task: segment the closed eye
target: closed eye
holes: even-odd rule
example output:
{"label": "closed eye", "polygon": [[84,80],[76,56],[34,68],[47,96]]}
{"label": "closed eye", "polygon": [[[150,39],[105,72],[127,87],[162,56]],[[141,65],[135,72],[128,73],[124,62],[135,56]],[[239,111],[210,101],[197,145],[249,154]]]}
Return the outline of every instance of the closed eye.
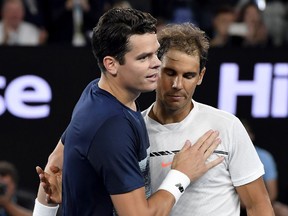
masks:
{"label": "closed eye", "polygon": [[197,76],[197,73],[195,72],[189,72],[187,73],[186,73],[182,76],[187,79],[192,79]]}
{"label": "closed eye", "polygon": [[165,69],[165,73],[169,76],[175,76],[176,74],[177,73],[173,70],[169,69]]}

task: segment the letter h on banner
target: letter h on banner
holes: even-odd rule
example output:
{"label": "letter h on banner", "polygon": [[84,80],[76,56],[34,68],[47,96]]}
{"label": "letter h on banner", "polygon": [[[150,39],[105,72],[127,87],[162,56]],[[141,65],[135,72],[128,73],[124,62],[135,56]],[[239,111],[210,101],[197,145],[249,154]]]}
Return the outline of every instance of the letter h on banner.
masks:
{"label": "letter h on banner", "polygon": [[[279,118],[287,117],[288,113],[288,63],[278,63],[273,66],[271,63],[259,63],[255,64],[254,73],[254,80],[239,80],[239,66],[235,63],[223,63],[220,67],[220,77],[218,103],[218,108],[236,114],[237,104],[237,96],[252,96],[252,102],[251,115],[256,118],[266,118],[270,116]],[[274,71],[274,77],[272,76]]]}

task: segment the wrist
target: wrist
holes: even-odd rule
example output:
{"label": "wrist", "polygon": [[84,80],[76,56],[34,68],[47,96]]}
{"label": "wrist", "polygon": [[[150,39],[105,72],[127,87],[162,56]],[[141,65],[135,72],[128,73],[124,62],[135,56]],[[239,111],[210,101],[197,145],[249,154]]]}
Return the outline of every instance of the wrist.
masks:
{"label": "wrist", "polygon": [[177,170],[173,169],[171,169],[168,173],[166,177],[163,181],[158,190],[165,190],[169,192],[174,196],[175,200],[175,204],[177,203],[179,199],[182,195],[190,183],[190,180],[188,176],[181,172]]}
{"label": "wrist", "polygon": [[36,197],[35,202],[33,213],[33,216],[56,216],[58,208],[59,208],[59,205],[55,206],[47,206],[40,203],[37,199]]}

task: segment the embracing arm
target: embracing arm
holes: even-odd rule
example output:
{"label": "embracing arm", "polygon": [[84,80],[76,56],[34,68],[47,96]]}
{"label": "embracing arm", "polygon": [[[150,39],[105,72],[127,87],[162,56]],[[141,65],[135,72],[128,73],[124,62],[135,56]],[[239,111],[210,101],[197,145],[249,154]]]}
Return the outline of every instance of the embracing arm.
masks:
{"label": "embracing arm", "polygon": [[[206,162],[207,158],[211,155],[220,142],[217,138],[219,133],[210,131],[205,134],[193,145],[188,141],[185,144],[179,153],[175,155],[172,165],[172,169],[162,183],[159,189],[150,198],[146,199],[145,195],[145,191],[143,187],[125,194],[111,195],[112,201],[119,215],[132,216],[136,215],[141,216],[159,215],[162,216],[169,215],[170,212],[175,203],[184,191],[191,181],[194,181],[204,174],[210,169],[223,161],[222,157],[208,163]],[[174,190],[178,184],[183,187],[181,191],[178,187]]]}
{"label": "embracing arm", "polygon": [[[38,175],[39,173],[40,182],[38,190],[37,199],[41,204],[50,206],[54,206],[57,204],[51,204],[54,203],[61,203],[61,187],[59,189],[59,184],[53,184],[53,187],[50,187],[49,180],[48,182],[47,177],[50,175],[55,175],[59,177],[57,178],[61,178],[61,184],[62,182],[62,175],[60,171],[62,170],[63,164],[63,156],[64,146],[60,139],[58,143],[58,144],[50,155],[48,159],[48,161],[45,168],[45,172],[44,174],[43,170],[39,167],[36,168]],[[52,193],[55,191],[53,190],[60,190],[56,193]]]}
{"label": "embracing arm", "polygon": [[152,195],[148,200],[146,200],[145,193],[145,188],[143,187],[124,194],[114,195],[111,196],[113,204],[117,210],[118,215],[132,216],[136,215],[138,216],[159,215],[164,216],[169,214],[175,202],[174,196],[168,192],[163,190],[160,190]]}
{"label": "embracing arm", "polygon": [[63,158],[63,154],[64,146],[60,139],[58,144],[50,155],[47,163],[45,169],[45,173],[40,167],[36,167],[36,170],[39,176],[40,182],[33,212],[33,216],[53,216],[57,214],[58,207],[57,203],[61,203],[62,193],[62,176]]}
{"label": "embracing arm", "polygon": [[[144,216],[157,215],[164,216],[169,214],[174,204],[184,191],[185,188],[190,182],[195,180],[201,176],[213,167],[219,164],[224,160],[220,157],[210,162],[206,163],[207,158],[210,156],[217,147],[221,141],[218,137],[219,132],[207,131],[193,146],[188,140],[185,144],[181,151],[175,155],[172,165],[171,175],[165,179],[157,192],[153,194],[150,198],[146,199],[144,186],[130,192],[116,195],[111,195],[112,202],[117,211],[118,215],[133,216],[135,215],[140,216]],[[62,174],[60,169],[57,170],[50,175],[45,172],[50,170],[48,169],[50,165],[55,165],[59,164],[59,168],[63,168],[62,167],[63,159],[63,146],[60,141],[61,146],[57,146],[49,158],[49,160],[44,172],[40,167],[37,171],[38,172],[43,189],[41,189],[40,195],[44,201],[45,206],[45,191],[50,200],[55,201],[58,196],[61,199],[61,194],[57,186],[61,187],[61,182],[62,178],[59,178]],[[178,182],[184,184],[179,186],[178,187]],[[47,215],[52,216],[53,214],[48,213]],[[174,181],[174,185],[170,183]],[[53,188],[57,188],[54,191]],[[44,192],[44,197],[42,196]]]}
{"label": "embracing arm", "polygon": [[238,193],[243,204],[246,209],[247,213],[247,215],[252,216],[274,216],[274,214],[270,199],[267,191],[262,177],[261,177],[256,180],[252,182],[242,186],[236,187],[237,193]]}

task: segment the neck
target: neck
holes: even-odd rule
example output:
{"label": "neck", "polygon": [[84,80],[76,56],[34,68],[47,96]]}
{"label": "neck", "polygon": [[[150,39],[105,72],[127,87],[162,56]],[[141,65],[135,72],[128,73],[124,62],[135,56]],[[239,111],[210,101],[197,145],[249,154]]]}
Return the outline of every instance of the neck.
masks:
{"label": "neck", "polygon": [[99,81],[98,86],[102,89],[108,92],[114,96],[117,100],[129,108],[135,111],[137,110],[135,100],[139,97],[140,93],[137,93],[137,94],[126,89],[121,87],[122,86],[112,81],[114,80],[111,79],[107,79],[107,77],[102,73],[101,77]]}
{"label": "neck", "polygon": [[175,110],[163,107],[166,105],[160,104],[156,102],[154,106],[152,108],[148,116],[154,120],[164,125],[167,124],[176,123],[180,122],[185,119],[193,108],[193,103],[191,102],[189,106],[189,108],[187,108]]}

